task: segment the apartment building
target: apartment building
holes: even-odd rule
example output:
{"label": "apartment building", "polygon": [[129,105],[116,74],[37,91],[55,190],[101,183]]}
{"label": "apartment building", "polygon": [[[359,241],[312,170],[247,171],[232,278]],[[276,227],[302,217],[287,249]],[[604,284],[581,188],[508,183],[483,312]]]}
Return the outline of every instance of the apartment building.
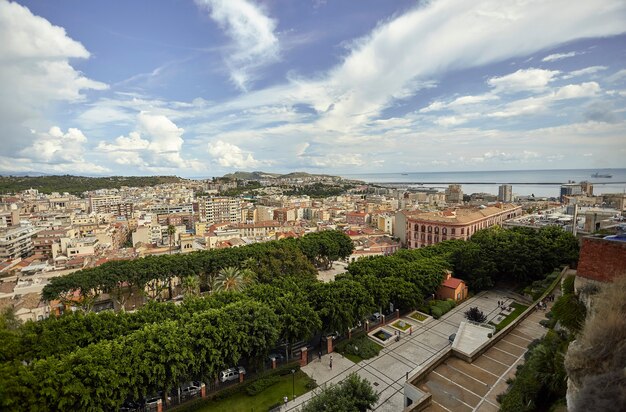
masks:
{"label": "apartment building", "polygon": [[22,225],[18,226],[12,226],[0,229],[0,260],[9,259],[24,258],[33,254],[34,250],[34,246],[32,241],[32,237],[35,236],[38,230],[31,225]]}
{"label": "apartment building", "polygon": [[407,248],[417,248],[435,244],[445,240],[458,239],[468,240],[476,231],[496,225],[500,225],[506,220],[520,216],[522,212],[522,207],[510,204],[499,204],[495,206],[430,212],[407,216],[406,220]]}
{"label": "apartment building", "polygon": [[109,209],[113,206],[122,203],[122,198],[118,195],[98,195],[96,196],[91,196],[89,199],[89,208],[90,212],[100,212],[109,213],[104,210]]}
{"label": "apartment building", "polygon": [[463,202],[463,195],[462,186],[458,184],[450,184],[445,191],[445,201],[448,203],[459,204]]}
{"label": "apartment building", "polygon": [[346,213],[346,223],[350,224],[357,225],[365,226],[368,222],[370,218],[369,214],[365,212],[350,212]]}
{"label": "apartment building", "polygon": [[393,233],[393,229],[395,217],[393,216],[383,215],[379,215],[377,219],[377,225],[378,229],[387,233],[391,234]]}
{"label": "apartment building", "polygon": [[506,184],[504,184],[499,186],[498,191],[498,201],[506,203],[508,203],[512,202],[513,198],[512,193],[512,185]]}
{"label": "apartment building", "polygon": [[232,223],[237,223],[241,221],[242,212],[241,201],[240,199],[228,197],[211,197],[207,198],[199,199],[199,211],[201,220],[210,224],[227,222]]}
{"label": "apartment building", "polygon": [[273,220],[280,222],[294,221],[298,218],[297,208],[278,208],[273,211]]}

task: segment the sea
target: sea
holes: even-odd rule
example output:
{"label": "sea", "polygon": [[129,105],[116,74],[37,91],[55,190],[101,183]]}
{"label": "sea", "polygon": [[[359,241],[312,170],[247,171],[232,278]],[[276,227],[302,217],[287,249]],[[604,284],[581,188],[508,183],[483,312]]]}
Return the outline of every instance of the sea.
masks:
{"label": "sea", "polygon": [[[374,183],[415,188],[419,187],[445,189],[450,184],[462,184],[463,194],[482,193],[498,194],[498,186],[502,184],[512,184],[513,195],[533,195],[537,197],[559,197],[561,184],[586,181],[592,182],[594,194],[621,193],[626,193],[626,168],[613,168],[611,169],[582,169],[483,171],[447,172],[418,172],[384,173],[348,174],[340,176],[347,179],[360,180],[369,183]],[[609,178],[591,177],[595,173],[613,175]]]}

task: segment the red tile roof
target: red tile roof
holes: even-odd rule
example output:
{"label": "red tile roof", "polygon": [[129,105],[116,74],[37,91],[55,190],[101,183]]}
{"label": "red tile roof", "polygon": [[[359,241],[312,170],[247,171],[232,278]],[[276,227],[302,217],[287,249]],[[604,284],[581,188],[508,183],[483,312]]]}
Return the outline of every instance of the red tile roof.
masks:
{"label": "red tile roof", "polygon": [[458,286],[464,283],[463,280],[456,278],[450,277],[442,283],[442,286],[456,290]]}

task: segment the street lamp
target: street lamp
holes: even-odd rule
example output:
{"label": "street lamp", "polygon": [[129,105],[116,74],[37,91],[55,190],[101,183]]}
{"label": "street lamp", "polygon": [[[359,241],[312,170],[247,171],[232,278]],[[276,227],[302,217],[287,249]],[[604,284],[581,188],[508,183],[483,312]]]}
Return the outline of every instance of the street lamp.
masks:
{"label": "street lamp", "polygon": [[295,399],[295,369],[291,369],[292,377],[292,400]]}

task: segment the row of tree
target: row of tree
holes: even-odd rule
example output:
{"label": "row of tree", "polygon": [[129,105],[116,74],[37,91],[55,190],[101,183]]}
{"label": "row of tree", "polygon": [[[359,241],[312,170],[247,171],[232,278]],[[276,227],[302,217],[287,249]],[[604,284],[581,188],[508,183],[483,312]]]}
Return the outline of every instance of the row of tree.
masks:
{"label": "row of tree", "polygon": [[328,267],[331,262],[349,256],[354,248],[349,237],[339,231],[325,231],[306,235],[301,238],[253,244],[245,247],[194,252],[187,254],[152,256],[134,260],[111,261],[95,268],[85,269],[62,277],[54,278],[44,288],[42,294],[43,299],[49,301],[54,300],[69,301],[74,299],[76,293],[80,293],[80,304],[89,311],[100,295],[107,292],[121,307],[133,292],[144,294],[147,299],[160,300],[166,292],[171,299],[173,279],[194,276],[199,278],[201,290],[214,291],[219,284],[218,277],[225,268],[235,268],[253,270],[257,281],[265,283],[283,275],[298,276],[314,281],[317,272],[315,266]]}
{"label": "row of tree", "polygon": [[18,361],[6,362],[0,365],[0,408],[4,410],[27,410],[31,411],[64,410],[78,410],[91,411],[118,410],[126,399],[136,400],[159,391],[167,394],[182,382],[190,380],[214,381],[219,371],[236,364],[242,359],[258,362],[265,357],[278,338],[278,317],[267,305],[247,299],[218,308],[200,310],[183,317],[164,320],[157,323],[147,323],[140,329],[113,339],[98,342],[65,354],[59,354],[25,363]]}

